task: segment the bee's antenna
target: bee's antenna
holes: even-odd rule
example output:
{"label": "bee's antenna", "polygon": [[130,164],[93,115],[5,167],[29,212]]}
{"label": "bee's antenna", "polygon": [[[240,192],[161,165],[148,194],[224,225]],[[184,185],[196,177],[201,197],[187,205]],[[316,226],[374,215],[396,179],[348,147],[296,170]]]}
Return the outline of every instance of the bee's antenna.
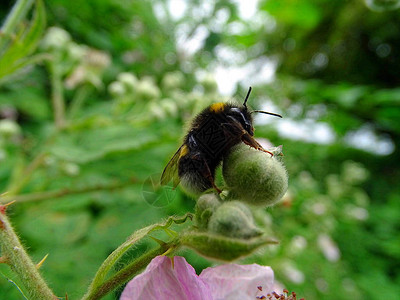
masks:
{"label": "bee's antenna", "polygon": [[250,112],[251,113],[256,113],[254,112],[267,114],[282,118],[282,116],[278,114],[264,111],[259,110],[255,110]]}
{"label": "bee's antenna", "polygon": [[246,104],[252,89],[252,88],[250,85],[248,92],[244,101],[243,105],[247,110],[247,105]]}

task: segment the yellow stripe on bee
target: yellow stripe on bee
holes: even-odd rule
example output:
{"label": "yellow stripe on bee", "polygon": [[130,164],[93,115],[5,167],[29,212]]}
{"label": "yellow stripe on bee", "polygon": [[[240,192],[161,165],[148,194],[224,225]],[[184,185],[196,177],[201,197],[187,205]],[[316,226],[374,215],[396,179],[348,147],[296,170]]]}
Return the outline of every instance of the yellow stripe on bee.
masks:
{"label": "yellow stripe on bee", "polygon": [[189,149],[187,145],[183,145],[181,149],[179,154],[179,158],[180,158],[187,155],[189,151]]}
{"label": "yellow stripe on bee", "polygon": [[215,103],[210,106],[210,111],[215,113],[219,113],[223,111],[224,111],[225,105],[225,103]]}

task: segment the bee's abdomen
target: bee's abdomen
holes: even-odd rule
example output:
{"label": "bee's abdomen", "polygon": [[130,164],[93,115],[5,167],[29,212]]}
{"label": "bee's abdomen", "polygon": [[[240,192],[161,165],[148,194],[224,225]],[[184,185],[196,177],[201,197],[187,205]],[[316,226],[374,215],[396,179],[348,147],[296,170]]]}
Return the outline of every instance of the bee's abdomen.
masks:
{"label": "bee's abdomen", "polygon": [[196,172],[186,172],[180,178],[182,187],[188,192],[191,194],[195,194],[196,195],[200,194],[209,189],[213,187],[211,183],[207,178],[203,177],[200,173]]}
{"label": "bee's abdomen", "polygon": [[193,154],[193,153],[185,156],[181,158],[179,162],[178,173],[181,183],[184,188],[188,192],[192,194],[199,194],[212,187],[212,184],[210,179],[207,175],[211,173],[213,180],[214,176],[215,168],[210,169],[208,165],[205,160],[200,153]]}

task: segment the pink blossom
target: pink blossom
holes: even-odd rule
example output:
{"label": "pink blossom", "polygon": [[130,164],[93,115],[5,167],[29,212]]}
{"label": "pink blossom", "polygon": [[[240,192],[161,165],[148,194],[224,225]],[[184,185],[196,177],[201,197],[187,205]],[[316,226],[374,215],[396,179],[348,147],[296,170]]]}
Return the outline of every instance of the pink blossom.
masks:
{"label": "pink blossom", "polygon": [[152,260],[143,273],[137,276],[128,283],[121,296],[120,300],[138,300],[142,299],[151,300],[167,300],[171,299],[178,300],[253,300],[262,299],[262,295],[266,295],[272,292],[274,277],[272,268],[255,264],[247,265],[228,264],[206,269],[198,276],[195,272],[194,268],[186,262],[185,258],[176,256],[172,259],[164,256],[158,256]]}

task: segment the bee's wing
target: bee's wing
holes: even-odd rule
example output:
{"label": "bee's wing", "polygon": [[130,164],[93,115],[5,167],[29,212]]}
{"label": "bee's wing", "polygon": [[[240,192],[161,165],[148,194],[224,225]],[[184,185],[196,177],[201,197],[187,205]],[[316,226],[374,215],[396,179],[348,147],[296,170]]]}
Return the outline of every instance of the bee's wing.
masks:
{"label": "bee's wing", "polygon": [[161,177],[160,184],[164,185],[168,184],[171,180],[172,178],[173,182],[174,188],[179,184],[180,180],[178,173],[178,169],[180,156],[182,148],[185,145],[182,145],[176,152],[172,158],[170,160],[164,170]]}

